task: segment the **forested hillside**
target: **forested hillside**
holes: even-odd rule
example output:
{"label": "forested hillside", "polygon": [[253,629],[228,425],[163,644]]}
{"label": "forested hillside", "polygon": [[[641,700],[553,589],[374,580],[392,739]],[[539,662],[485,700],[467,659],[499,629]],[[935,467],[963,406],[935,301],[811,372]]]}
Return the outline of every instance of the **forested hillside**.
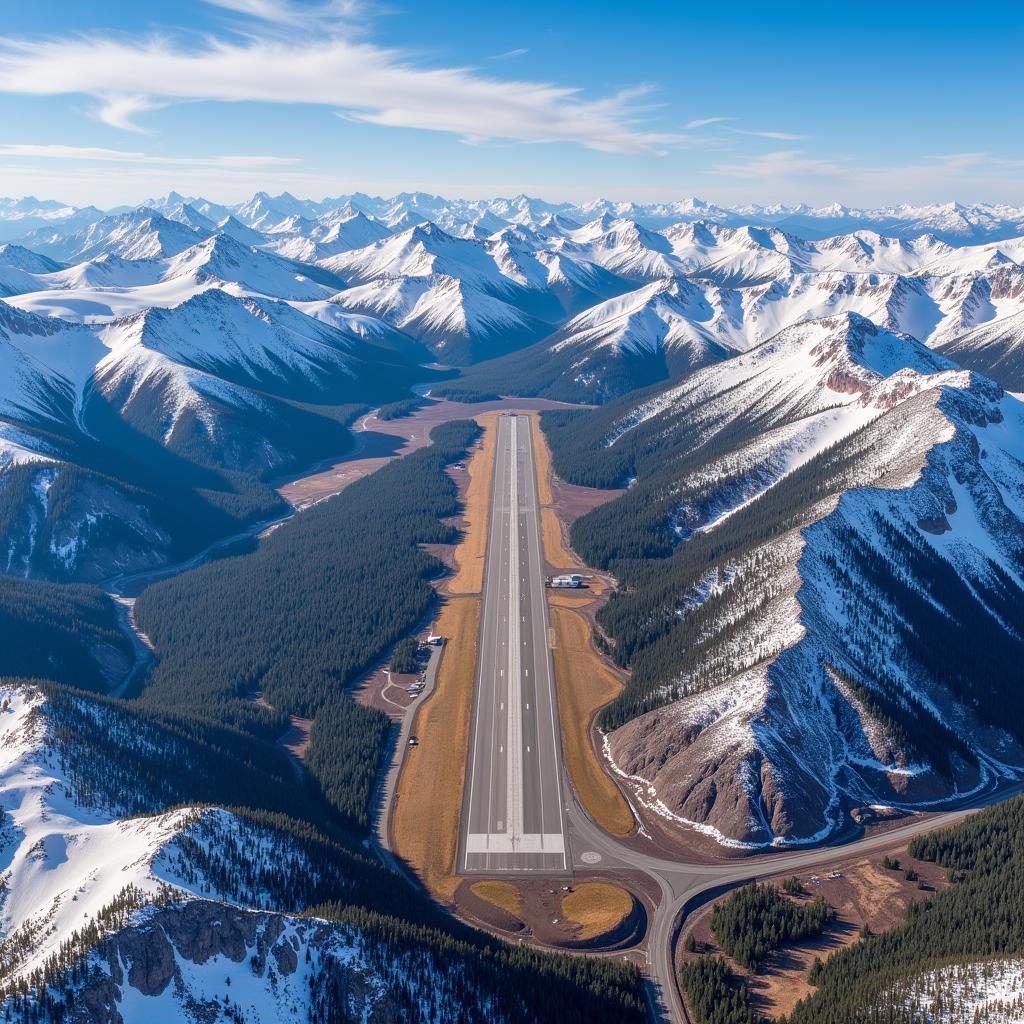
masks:
{"label": "forested hillside", "polygon": [[133,655],[131,644],[118,626],[115,604],[103,591],[84,585],[63,585],[20,579],[0,573],[0,672],[15,676],[39,676],[70,684],[85,690],[105,691],[129,670]]}
{"label": "forested hillside", "polygon": [[[852,1024],[885,1020],[886,1024],[921,1024],[923,977],[933,971],[954,980],[957,967],[989,962],[998,971],[1000,962],[1024,954],[1024,799],[1018,797],[975,814],[961,824],[913,840],[910,855],[943,865],[957,884],[927,901],[909,905],[905,924],[889,932],[869,937],[828,959],[810,975],[817,992],[797,1005],[784,1024]],[[952,984],[942,987],[946,1002],[943,1020],[969,1023],[974,1013],[962,1017],[957,1011],[958,989]]]}
{"label": "forested hillside", "polygon": [[709,825],[725,841],[764,844],[783,837],[816,839],[843,827],[846,805],[858,801],[910,805],[970,791],[1024,764],[1024,706],[1010,680],[1024,652],[1024,508],[1021,504],[1024,406],[987,379],[962,371],[916,342],[850,315],[802,324],[735,358],[691,374],[677,384],[596,410],[547,412],[541,421],[552,446],[555,470],[573,484],[629,486],[623,494],[573,522],[570,541],[586,563],[613,573],[619,584],[596,617],[611,657],[630,672],[626,687],[599,718],[614,766],[635,785],[638,800],[655,799],[681,825]]}
{"label": "forested hillside", "polygon": [[440,521],[458,511],[458,491],[444,468],[461,457],[480,429],[473,422],[457,421],[434,428],[432,444],[354,483],[339,495],[304,511],[272,532],[253,553],[219,561],[148,588],[136,603],[136,617],[155,645],[157,660],[139,704],[168,712],[186,706],[194,713],[268,739],[280,734],[289,715],[315,718],[306,764],[337,809],[354,824],[366,826],[366,805],[388,723],[384,714],[357,706],[343,690],[424,616],[435,596],[430,581],[443,565],[418,546],[455,540],[455,528]]}
{"label": "forested hillside", "polygon": [[[644,1019],[637,970],[615,963],[520,950],[458,924],[333,825],[315,794],[304,792],[283,752],[230,730],[141,712],[137,703],[110,700],[46,682],[3,679],[3,757],[0,764],[5,819],[0,830],[8,856],[6,912],[15,901],[23,924],[6,932],[0,945],[0,999],[5,1019],[43,1024],[67,1022],[69,1007],[120,1004],[139,990],[148,997],[177,993],[185,1002],[202,996],[202,972],[164,988],[176,964],[217,962],[217,985],[236,972],[237,994],[272,1000],[296,968],[274,953],[279,978],[265,973],[259,942],[246,957],[232,952],[262,911],[270,940],[291,928],[340,931],[365,960],[354,977],[387,981],[400,1003],[422,979],[432,1019],[462,1020],[462,1009],[512,999],[517,1013],[508,1019],[556,1023],[573,1006],[585,1006],[590,1019],[609,1024]],[[68,869],[82,871],[70,909],[73,932],[52,924],[68,903],[61,887]],[[310,943],[309,952],[292,943],[307,964],[316,957],[315,978],[328,981],[332,966],[322,943]],[[334,1009],[320,1020],[345,1020],[338,994],[326,984],[313,986]],[[544,979],[544,999],[515,995],[516,987],[530,988],[531,980]],[[105,883],[117,893],[98,908],[92,889]],[[111,989],[112,966],[147,964],[152,970],[125,969]],[[44,939],[52,952],[41,959],[35,950]],[[175,942],[178,955],[167,957],[166,942]],[[37,881],[26,899],[26,875]],[[187,1013],[170,1013],[167,1019],[192,1019]],[[371,980],[366,989],[380,993],[380,983]]]}
{"label": "forested hillside", "polygon": [[[953,886],[923,901],[908,904],[904,924],[880,935],[865,931],[856,943],[815,962],[808,977],[815,991],[775,1024],[1008,1024],[1019,1019],[1021,966],[1024,949],[1024,798],[1016,797],[977,813],[955,826],[915,837],[909,846],[910,857],[945,866]],[[722,957],[703,956],[687,960],[679,976],[699,1024],[768,1024],[754,1009],[746,977],[731,974]],[[775,920],[777,913],[765,911],[785,898],[768,894],[768,886],[748,886],[714,908],[715,934],[733,956],[753,969],[758,963],[747,954],[771,934],[776,945],[800,940],[799,930]]]}

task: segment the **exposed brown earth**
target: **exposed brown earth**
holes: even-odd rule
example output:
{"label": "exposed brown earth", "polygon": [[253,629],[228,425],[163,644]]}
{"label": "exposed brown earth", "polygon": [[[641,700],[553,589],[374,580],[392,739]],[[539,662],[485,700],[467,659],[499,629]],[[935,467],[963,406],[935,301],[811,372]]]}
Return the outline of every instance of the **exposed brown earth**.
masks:
{"label": "exposed brown earth", "polygon": [[[803,902],[822,894],[834,911],[834,917],[821,937],[810,942],[789,946],[775,952],[760,971],[752,975],[727,957],[733,973],[746,979],[756,1011],[772,1018],[789,1013],[798,1001],[813,992],[806,978],[816,958],[825,959],[834,952],[859,941],[861,928],[866,924],[875,935],[902,924],[908,904],[927,898],[949,886],[944,870],[936,865],[910,859],[905,842],[866,857],[842,859],[838,850],[836,862],[797,874],[804,891]],[[700,953],[686,953],[680,940],[680,961],[721,952],[710,930],[712,903],[688,921],[684,934],[692,932],[699,945]],[[904,867],[913,867],[926,889],[918,888],[919,882],[903,879]],[[882,868],[882,859],[887,855],[900,861],[900,870]],[[784,873],[758,879],[779,884],[792,873]]]}
{"label": "exposed brown earth", "polygon": [[[643,937],[653,894],[644,891],[643,884],[635,894],[620,884],[622,880],[596,874],[580,881],[574,892],[563,891],[563,882],[533,877],[519,878],[514,884],[503,880],[464,880],[456,892],[455,902],[460,916],[494,933],[527,941],[534,945],[563,949],[597,952],[614,950],[635,951]],[[519,901],[514,904],[505,887],[516,892]],[[564,906],[566,899],[570,900],[568,913]]]}
{"label": "exposed brown earth", "polygon": [[475,672],[481,601],[476,597],[447,598],[437,619],[437,630],[447,638],[434,693],[419,707],[412,731],[419,739],[419,745],[407,749],[393,804],[391,825],[394,851],[411,865],[427,888],[442,902],[451,902],[459,881],[454,875],[458,841]]}
{"label": "exposed brown earth", "polygon": [[352,452],[336,460],[327,462],[317,471],[283,483],[277,489],[279,494],[295,507],[302,508],[338,493],[354,481],[375,471],[393,459],[410,453],[430,443],[429,434],[436,425],[453,420],[475,418],[482,414],[508,409],[534,410],[565,407],[563,404],[542,399],[516,399],[469,404],[457,403],[444,400],[431,402],[408,417],[385,421],[378,420],[375,414],[366,415],[354,423],[355,446]]}
{"label": "exposed brown earth", "polygon": [[469,480],[464,495],[464,512],[465,528],[462,537],[453,554],[456,571],[445,583],[445,592],[455,595],[478,594],[482,591],[487,541],[496,438],[496,425],[497,413],[479,415],[476,419],[485,430],[481,447],[473,456],[467,467]]}
{"label": "exposed brown earth", "polygon": [[[313,719],[296,716],[290,716],[290,724],[287,730],[275,741],[291,755],[300,769],[304,765],[305,757],[309,742],[309,737]],[[255,693],[251,699],[257,705],[274,711],[274,707],[260,693]]]}

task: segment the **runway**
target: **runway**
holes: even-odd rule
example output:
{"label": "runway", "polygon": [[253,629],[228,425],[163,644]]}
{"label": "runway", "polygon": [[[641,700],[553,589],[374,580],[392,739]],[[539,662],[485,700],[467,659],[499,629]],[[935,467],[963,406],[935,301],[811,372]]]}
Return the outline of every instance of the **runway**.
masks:
{"label": "runway", "polygon": [[572,869],[567,847],[561,774],[561,755],[548,628],[536,477],[529,416],[502,415],[497,418],[497,437],[481,622],[481,631],[462,825],[460,869],[467,873],[560,872]]}

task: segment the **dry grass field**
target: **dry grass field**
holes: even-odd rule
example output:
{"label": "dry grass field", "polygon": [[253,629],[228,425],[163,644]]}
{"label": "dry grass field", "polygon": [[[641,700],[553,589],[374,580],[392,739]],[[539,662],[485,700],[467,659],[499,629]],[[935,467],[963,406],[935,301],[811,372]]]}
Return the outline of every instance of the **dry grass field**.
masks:
{"label": "dry grass field", "polygon": [[[553,639],[553,659],[564,757],[577,796],[591,817],[612,835],[625,836],[633,830],[633,815],[624,797],[601,763],[590,742],[590,727],[596,713],[620,692],[622,684],[604,663],[591,643],[589,622],[580,609],[592,604],[604,588],[602,582],[596,579],[582,592],[549,593],[549,608]],[[534,416],[533,439],[542,521],[545,556],[551,565],[563,569],[583,569],[582,563],[566,545],[561,521],[550,504],[552,498],[550,453],[539,423],[539,416]]]}
{"label": "dry grass field", "polygon": [[420,745],[407,751],[396,793],[392,822],[393,845],[396,853],[412,865],[428,889],[441,901],[450,902],[460,881],[454,875],[458,842],[475,673],[480,601],[475,598],[452,598],[443,606],[435,629],[447,638],[435,692],[419,709],[412,732],[420,738]]}
{"label": "dry grass field", "polygon": [[589,623],[581,613],[553,603],[550,609],[555,638],[553,655],[564,755],[569,774],[578,797],[590,816],[610,834],[624,837],[634,829],[633,815],[623,795],[600,763],[591,745],[590,726],[597,711],[617,695],[621,688],[620,682],[603,663],[591,644]]}
{"label": "dry grass field", "polygon": [[487,542],[496,439],[497,413],[487,413],[475,417],[485,431],[482,445],[474,454],[467,467],[470,479],[464,499],[465,533],[454,553],[457,570],[447,583],[447,592],[454,595],[478,594],[482,591]]}
{"label": "dry grass field", "polygon": [[565,895],[562,900],[562,911],[566,919],[580,926],[576,938],[581,941],[595,938],[611,931],[624,921],[634,908],[634,897],[621,887],[606,882],[588,882],[580,885],[572,892]]}
{"label": "dry grass field", "polygon": [[522,914],[523,904],[522,894],[515,884],[510,882],[493,880],[473,882],[470,888],[474,895],[506,911],[516,918],[520,918]]}

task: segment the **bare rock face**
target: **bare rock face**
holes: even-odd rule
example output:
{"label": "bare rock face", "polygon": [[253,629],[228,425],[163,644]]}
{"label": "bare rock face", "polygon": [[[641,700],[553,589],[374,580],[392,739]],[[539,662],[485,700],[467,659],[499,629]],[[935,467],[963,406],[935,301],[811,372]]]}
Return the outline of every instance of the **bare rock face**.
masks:
{"label": "bare rock face", "polygon": [[493,979],[476,981],[464,958],[437,951],[431,944],[399,940],[346,924],[263,911],[251,911],[208,900],[187,901],[141,910],[129,925],[105,937],[88,956],[86,963],[50,986],[66,1004],[65,1024],[147,1024],[152,1020],[173,1020],[188,1024],[210,1024],[222,1020],[282,1024],[343,1024],[356,1019],[368,1024],[402,1024],[411,1019],[447,1024],[526,1024],[532,1019],[513,997],[496,1005]]}
{"label": "bare rock face", "polygon": [[[363,1019],[381,1024],[402,1019],[365,963],[355,956],[355,936],[347,929],[322,921],[288,918],[279,914],[247,911],[210,901],[190,900],[177,905],[146,911],[138,922],[104,939],[94,954],[68,1019],[76,1024],[132,1024],[138,1017],[139,997],[160,998],[160,1006],[172,1011],[182,1021],[220,1020],[222,1008],[231,1006],[232,977],[237,991],[251,992],[251,979],[260,979],[265,995],[259,995],[263,1019],[289,1020],[306,1018],[302,1007],[316,1005],[328,1009],[342,999],[364,1011]],[[244,1006],[238,1002],[233,1005],[245,1016]]]}

